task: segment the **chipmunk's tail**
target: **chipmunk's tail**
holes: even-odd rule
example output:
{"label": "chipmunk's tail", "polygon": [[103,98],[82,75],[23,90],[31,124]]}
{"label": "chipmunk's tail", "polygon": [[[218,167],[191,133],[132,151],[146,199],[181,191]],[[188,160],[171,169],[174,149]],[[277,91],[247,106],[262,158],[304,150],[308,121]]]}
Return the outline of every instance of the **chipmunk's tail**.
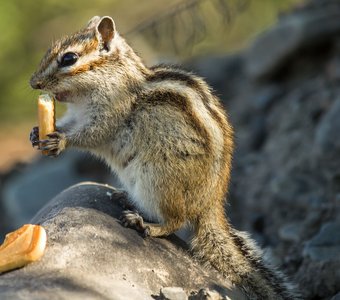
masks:
{"label": "chipmunk's tail", "polygon": [[211,265],[234,284],[240,288],[249,299],[260,299],[262,300],[271,299],[275,300],[282,299],[286,300],[291,299],[301,299],[300,295],[294,292],[294,288],[286,281],[285,277],[268,263],[265,260],[262,253],[251,239],[244,233],[231,228],[223,214],[217,219],[206,218],[199,220],[195,227],[195,236],[192,242],[192,248],[195,255],[199,260],[208,265]]}

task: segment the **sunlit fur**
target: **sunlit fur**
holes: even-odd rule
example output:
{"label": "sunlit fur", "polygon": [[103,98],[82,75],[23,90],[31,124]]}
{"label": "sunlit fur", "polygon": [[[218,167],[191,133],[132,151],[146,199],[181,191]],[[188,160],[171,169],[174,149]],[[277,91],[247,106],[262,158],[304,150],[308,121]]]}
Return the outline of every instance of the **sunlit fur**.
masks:
{"label": "sunlit fur", "polygon": [[[224,276],[241,288],[250,299],[295,299],[294,294],[282,275],[274,270],[263,258],[261,253],[248,236],[231,228],[224,214],[224,205],[230,177],[233,143],[233,130],[218,99],[202,79],[192,74],[174,67],[164,65],[147,68],[119,34],[114,30],[113,38],[105,50],[97,26],[102,20],[96,16],[86,28],[53,44],[44,57],[36,73],[32,76],[31,83],[40,82],[43,89],[52,93],[67,92],[68,111],[58,123],[59,129],[66,134],[66,145],[86,149],[104,160],[118,176],[128,192],[132,202],[145,217],[160,224],[150,225],[150,236],[164,236],[174,232],[186,224],[192,225],[195,233],[191,246],[197,258],[216,269]],[[60,68],[57,63],[65,52],[76,52],[80,59],[70,67]]]}

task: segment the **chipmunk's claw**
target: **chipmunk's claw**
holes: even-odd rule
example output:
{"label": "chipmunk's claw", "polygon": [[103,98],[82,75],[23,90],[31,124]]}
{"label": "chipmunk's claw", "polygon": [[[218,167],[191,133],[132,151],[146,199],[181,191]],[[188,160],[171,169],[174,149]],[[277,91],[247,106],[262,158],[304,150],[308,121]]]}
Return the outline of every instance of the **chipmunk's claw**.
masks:
{"label": "chipmunk's claw", "polygon": [[36,126],[35,126],[30,133],[30,137],[29,137],[33,147],[35,147],[39,145],[39,128]]}
{"label": "chipmunk's claw", "polygon": [[143,237],[146,238],[151,236],[150,230],[151,231],[149,226],[145,226],[145,228],[143,232],[142,233]]}
{"label": "chipmunk's claw", "polygon": [[143,237],[147,237],[150,236],[150,229],[148,225],[147,227],[144,223],[142,216],[141,217],[137,211],[135,211],[126,210],[122,212],[122,216],[120,218],[121,224],[125,227],[129,227],[134,229],[141,233]]}
{"label": "chipmunk's claw", "polygon": [[48,139],[42,140],[41,140],[37,143],[39,144],[38,149],[44,151],[48,151],[47,156],[54,157],[58,156],[65,148],[66,146],[66,141],[65,134],[63,133],[58,132],[54,132],[47,135]]}

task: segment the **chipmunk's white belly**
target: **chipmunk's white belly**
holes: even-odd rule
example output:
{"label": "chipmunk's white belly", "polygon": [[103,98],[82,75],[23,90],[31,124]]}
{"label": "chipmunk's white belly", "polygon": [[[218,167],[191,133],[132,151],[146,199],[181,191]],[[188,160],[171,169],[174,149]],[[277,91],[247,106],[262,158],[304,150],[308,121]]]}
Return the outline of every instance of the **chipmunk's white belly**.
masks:
{"label": "chipmunk's white belly", "polygon": [[139,212],[150,221],[157,222],[163,222],[163,218],[159,206],[160,201],[155,191],[155,184],[156,180],[155,175],[149,170],[143,169],[142,162],[137,160],[133,161],[125,168],[120,167],[116,160],[117,159],[109,150],[108,152],[106,146],[105,148],[92,150],[94,154],[104,159],[111,168],[117,175],[122,184],[129,195],[129,199]]}
{"label": "chipmunk's white belly", "polygon": [[141,166],[138,165],[138,162],[133,162],[123,170],[117,170],[117,174],[121,182],[124,186],[129,195],[130,199],[133,203],[133,204],[143,216],[145,216],[148,220],[156,222],[162,222],[163,220],[161,213],[159,209],[159,200],[155,192],[154,185],[155,180],[151,177],[154,175],[143,172]]}

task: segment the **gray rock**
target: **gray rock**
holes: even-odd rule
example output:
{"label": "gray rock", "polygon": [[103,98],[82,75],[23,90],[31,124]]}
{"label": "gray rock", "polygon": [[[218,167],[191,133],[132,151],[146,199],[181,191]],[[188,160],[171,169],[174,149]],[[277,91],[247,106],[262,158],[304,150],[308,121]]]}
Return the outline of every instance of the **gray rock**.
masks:
{"label": "gray rock", "polygon": [[286,172],[282,172],[275,177],[271,178],[270,183],[270,189],[272,193],[278,197],[281,201],[284,201],[290,203],[296,203],[296,199],[298,195],[300,195],[309,191],[312,184],[311,179],[307,176],[303,174],[299,174],[296,170],[287,170]]}
{"label": "gray rock", "polygon": [[330,299],[332,300],[340,300],[340,292],[338,292],[335,296]]}
{"label": "gray rock", "polygon": [[301,238],[301,234],[302,226],[301,222],[293,222],[295,223],[287,224],[286,224],[280,228],[279,232],[279,236],[282,240],[287,241],[294,242],[298,242]]}
{"label": "gray rock", "polygon": [[189,297],[189,300],[230,300],[230,298],[228,296],[220,294],[218,291],[209,289],[201,289],[199,292]]}
{"label": "gray rock", "polygon": [[302,48],[311,48],[316,45],[319,45],[340,33],[340,24],[338,21],[340,17],[340,10],[333,7],[324,7],[321,9],[309,10],[286,16],[280,20],[276,27],[266,32],[256,39],[253,44],[248,50],[246,56],[246,63],[245,68],[246,72],[251,78],[256,79],[268,77],[275,73],[291,59],[296,52]]}
{"label": "gray rock", "polygon": [[83,181],[96,179],[94,175],[89,173],[78,171],[78,165],[83,161],[89,161],[88,155],[75,151],[67,151],[60,156],[57,161],[53,159],[43,157],[39,159],[34,163],[30,165],[22,172],[8,180],[3,188],[3,205],[7,215],[11,222],[11,228],[17,228],[22,224],[27,222],[51,199],[66,188],[72,185]]}
{"label": "gray rock", "polygon": [[339,261],[340,245],[340,222],[329,222],[324,224],[318,234],[316,235],[308,242],[306,244],[303,251],[303,256],[311,259],[315,261]]}
{"label": "gray rock", "polygon": [[168,286],[178,286],[188,291],[197,290],[204,286],[214,285],[222,289],[232,299],[244,299],[240,291],[233,289],[231,284],[224,280],[213,270],[204,269],[190,258],[185,249],[186,245],[175,235],[165,239],[157,238],[143,239],[135,230],[123,228],[117,219],[121,213],[121,209],[117,204],[119,196],[114,188],[104,185],[89,183],[82,183],[64,191],[45,206],[30,222],[42,224],[47,231],[48,241],[46,252],[42,259],[21,269],[0,275],[0,300],[17,299],[21,300],[32,299],[47,300],[58,299],[153,299],[150,295],[157,295],[161,287]]}
{"label": "gray rock", "polygon": [[337,157],[340,150],[340,141],[338,137],[340,130],[340,117],[339,119],[340,111],[340,98],[338,98],[329,109],[327,113],[323,117],[316,130],[315,139],[315,143],[317,154],[319,158],[332,160],[333,165],[335,162],[336,164],[335,168],[339,166],[339,160],[333,161]]}
{"label": "gray rock", "polygon": [[162,300],[186,300],[189,298],[183,289],[184,288],[178,287],[166,287],[161,289],[160,294]]}
{"label": "gray rock", "polygon": [[302,288],[301,290],[304,294],[304,299],[329,299],[336,293],[340,290],[340,261],[312,261],[305,258],[297,273],[296,277],[299,281]]}
{"label": "gray rock", "polygon": [[284,94],[284,90],[278,85],[271,84],[271,85],[266,86],[258,89],[257,93],[256,93],[255,97],[252,98],[253,102],[254,108],[258,110],[263,112],[268,111],[273,104]]}

